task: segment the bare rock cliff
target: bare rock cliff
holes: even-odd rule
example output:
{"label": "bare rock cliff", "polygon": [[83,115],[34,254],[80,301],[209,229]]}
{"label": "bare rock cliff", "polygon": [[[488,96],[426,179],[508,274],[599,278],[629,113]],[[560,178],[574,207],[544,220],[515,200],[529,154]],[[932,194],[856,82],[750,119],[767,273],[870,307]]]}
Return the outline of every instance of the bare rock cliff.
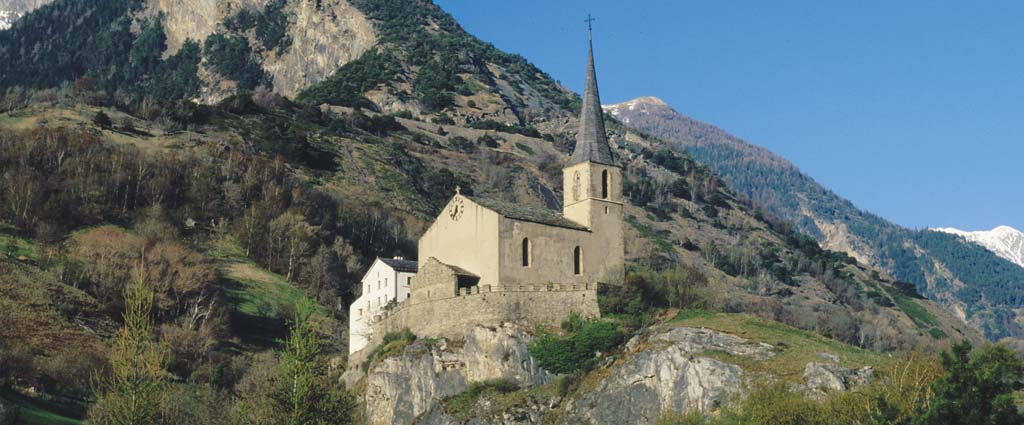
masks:
{"label": "bare rock cliff", "polygon": [[442,424],[449,420],[438,408],[441,399],[459,394],[467,389],[469,383],[504,378],[525,386],[539,386],[551,382],[554,376],[537,367],[528,352],[526,335],[517,326],[508,325],[498,328],[475,327],[464,340],[457,343],[441,339],[434,343],[419,339],[399,356],[386,359],[370,370],[366,378],[366,390],[364,398],[368,422],[372,424],[411,424],[426,413]]}
{"label": "bare rock cliff", "polygon": [[637,349],[592,391],[587,392],[566,407],[568,422],[599,424],[636,423],[641,424],[654,423],[664,411],[684,411],[695,408],[703,412],[709,412],[722,405],[743,389],[744,373],[739,366],[701,355],[709,351],[718,351],[762,361],[774,356],[771,346],[748,341],[742,338],[705,329],[674,328],[646,339],[638,337],[629,343],[630,347],[648,347]]}
{"label": "bare rock cliff", "polygon": [[358,58],[377,43],[377,39],[371,23],[356,9],[344,0],[323,0],[318,2],[302,1],[291,1],[287,9],[291,14],[288,36],[291,40],[290,47],[279,56],[272,52],[264,58],[264,70],[272,76],[275,91],[287,97],[295,97],[302,89],[327,77],[343,65]]}
{"label": "bare rock cliff", "polygon": [[[377,37],[370,20],[345,0],[288,0],[284,10],[288,17],[287,36],[291,43],[282,51],[256,51],[261,56],[263,69],[271,78],[274,91],[288,97],[294,97],[302,89],[327,77],[343,65],[359,57],[377,43]],[[163,15],[163,22],[167,38],[167,49],[164,55],[172,55],[178,51],[187,39],[201,42],[209,36],[224,29],[222,23],[224,19],[233,16],[243,9],[261,10],[265,2],[258,0],[148,0],[146,12],[149,16]],[[206,102],[216,102],[226,90],[213,90],[202,98]],[[251,32],[246,34],[252,46],[258,45]],[[209,85],[216,86],[212,77],[205,78]]]}
{"label": "bare rock cliff", "polygon": [[[740,395],[755,376],[736,365],[712,357],[709,353],[722,353],[751,362],[766,362],[780,354],[774,346],[707,329],[680,327],[656,328],[629,341],[621,354],[608,357],[592,375],[600,378],[592,385],[565,396],[554,390],[555,377],[537,367],[528,350],[529,336],[514,324],[496,328],[476,327],[464,341],[419,340],[396,356],[388,358],[373,367],[365,378],[364,404],[368,424],[521,424],[549,423],[582,424],[654,424],[664,412],[696,409],[708,414]],[[807,364],[802,388],[813,395],[846,390],[872,380],[871,368],[855,369],[840,367],[838,357],[822,352],[817,360]],[[504,378],[525,387],[516,403],[481,397],[472,408],[470,419],[459,421],[445,410],[444,399],[461,394],[472,383]],[[549,390],[535,389],[547,385]]]}

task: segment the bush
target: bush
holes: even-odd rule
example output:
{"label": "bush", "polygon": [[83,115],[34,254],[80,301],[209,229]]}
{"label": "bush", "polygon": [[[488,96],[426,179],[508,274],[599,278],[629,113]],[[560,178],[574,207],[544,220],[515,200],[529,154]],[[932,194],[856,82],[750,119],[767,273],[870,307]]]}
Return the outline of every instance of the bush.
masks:
{"label": "bush", "polygon": [[533,126],[525,125],[509,124],[489,119],[474,122],[469,124],[470,128],[496,131],[508,133],[520,134],[528,137],[541,138],[542,134]]}
{"label": "bush", "polygon": [[475,407],[481,397],[496,394],[505,394],[517,391],[520,389],[519,385],[508,379],[503,378],[471,383],[466,390],[459,394],[446,399],[442,402],[445,412],[460,421],[465,421],[471,418]]}
{"label": "bush", "polygon": [[404,329],[399,332],[390,332],[385,335],[381,343],[371,351],[362,365],[362,371],[367,372],[374,362],[378,362],[388,357],[401,353],[403,349],[416,340],[417,337],[408,329]]}
{"label": "bush", "polygon": [[477,139],[477,144],[485,146],[489,148],[497,148],[499,145],[498,140],[490,134],[484,134]]}
{"label": "bush", "polygon": [[92,120],[93,124],[94,124],[104,129],[108,129],[112,127],[112,121],[110,117],[102,111],[98,111],[94,116]]}
{"label": "bush", "polygon": [[373,104],[365,97],[364,93],[395,78],[401,66],[397,59],[389,53],[372,50],[365,53],[357,59],[344,65],[332,75],[320,82],[302,91],[297,98],[298,102],[317,105],[324,103],[355,107],[372,108]]}
{"label": "bush", "polygon": [[464,137],[460,136],[453,136],[449,138],[449,143],[453,149],[461,152],[470,153],[476,152],[477,148],[476,144],[468,139]]}
{"label": "bush", "polygon": [[236,35],[227,36],[217,33],[208,37],[204,43],[204,52],[208,62],[217,73],[236,82],[240,89],[251,90],[263,82],[265,76],[246,38]]}
{"label": "bush", "polygon": [[617,324],[607,321],[595,320],[572,324],[570,319],[568,328],[578,328],[564,337],[550,333],[544,333],[529,348],[530,353],[542,368],[556,374],[567,374],[592,368],[597,358],[594,353],[609,351],[622,343],[625,335]]}

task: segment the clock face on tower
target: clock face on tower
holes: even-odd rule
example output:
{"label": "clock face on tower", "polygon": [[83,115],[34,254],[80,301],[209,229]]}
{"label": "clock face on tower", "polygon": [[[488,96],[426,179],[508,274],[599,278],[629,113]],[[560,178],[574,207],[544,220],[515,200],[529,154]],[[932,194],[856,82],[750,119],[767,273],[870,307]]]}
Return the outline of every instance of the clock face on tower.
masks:
{"label": "clock face on tower", "polygon": [[462,198],[456,198],[452,203],[449,209],[449,214],[450,218],[454,221],[458,221],[461,217],[465,209],[464,202]]}

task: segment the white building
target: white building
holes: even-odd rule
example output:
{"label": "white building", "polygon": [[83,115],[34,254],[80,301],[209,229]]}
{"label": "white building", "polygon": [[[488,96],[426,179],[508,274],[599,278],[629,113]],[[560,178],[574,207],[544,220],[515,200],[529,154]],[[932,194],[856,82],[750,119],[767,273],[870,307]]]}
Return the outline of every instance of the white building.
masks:
{"label": "white building", "polygon": [[349,318],[349,354],[356,352],[367,345],[371,331],[370,324],[375,316],[390,303],[399,303],[410,297],[410,281],[417,271],[417,262],[403,259],[399,257],[394,259],[384,258],[377,258],[363,277],[361,281],[361,287],[362,295],[350,305]]}

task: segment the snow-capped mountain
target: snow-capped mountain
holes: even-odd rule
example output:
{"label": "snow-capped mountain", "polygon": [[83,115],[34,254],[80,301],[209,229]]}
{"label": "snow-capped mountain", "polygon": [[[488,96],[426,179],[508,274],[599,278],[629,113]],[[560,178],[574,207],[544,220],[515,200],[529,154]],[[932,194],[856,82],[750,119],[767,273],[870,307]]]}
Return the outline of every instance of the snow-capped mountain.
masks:
{"label": "snow-capped mountain", "polygon": [[603,105],[604,111],[622,120],[627,124],[631,122],[627,112],[649,114],[653,112],[661,112],[667,109],[672,109],[669,105],[657,97],[647,96],[635,99],[630,101],[612,105]]}
{"label": "snow-capped mountain", "polygon": [[963,237],[969,241],[973,242],[982,246],[999,256],[1024,267],[1024,233],[1009,226],[1000,226],[988,231],[964,231],[953,228],[936,228],[932,230],[958,235]]}

